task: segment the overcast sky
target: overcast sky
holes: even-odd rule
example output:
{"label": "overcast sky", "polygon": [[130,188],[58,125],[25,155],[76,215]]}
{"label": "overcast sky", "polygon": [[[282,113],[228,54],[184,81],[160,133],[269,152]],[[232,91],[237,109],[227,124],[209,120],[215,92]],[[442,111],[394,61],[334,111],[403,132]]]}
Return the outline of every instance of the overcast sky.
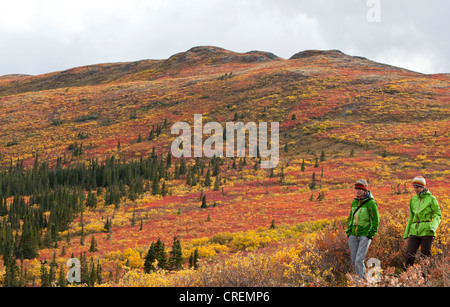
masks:
{"label": "overcast sky", "polygon": [[79,66],[102,63],[135,61],[143,59],[166,59],[172,55],[200,45],[211,45],[238,52],[257,50],[270,52],[287,59],[297,52],[309,49],[338,49],[347,54],[361,56],[377,61],[425,73],[450,73],[450,41],[449,37],[450,21],[450,1],[446,0],[232,0],[25,0],[0,0],[0,76],[13,73],[38,74],[63,70]]}

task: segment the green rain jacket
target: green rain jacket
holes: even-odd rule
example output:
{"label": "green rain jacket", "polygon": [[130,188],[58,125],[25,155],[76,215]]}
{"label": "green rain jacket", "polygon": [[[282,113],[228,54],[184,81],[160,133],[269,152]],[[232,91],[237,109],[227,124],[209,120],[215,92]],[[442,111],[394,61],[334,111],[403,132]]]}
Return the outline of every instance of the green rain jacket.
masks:
{"label": "green rain jacket", "polygon": [[433,196],[429,190],[426,190],[421,193],[412,197],[409,207],[409,217],[403,238],[406,239],[411,235],[418,236],[436,236],[436,230],[440,223],[441,217],[441,211],[438,204],[437,199]]}
{"label": "green rain jacket", "polygon": [[368,191],[365,196],[361,199],[356,198],[352,201],[350,214],[348,218],[348,227],[346,232],[347,236],[353,235],[354,236],[365,236],[371,239],[374,237],[378,230],[380,220],[377,205],[372,194]]}

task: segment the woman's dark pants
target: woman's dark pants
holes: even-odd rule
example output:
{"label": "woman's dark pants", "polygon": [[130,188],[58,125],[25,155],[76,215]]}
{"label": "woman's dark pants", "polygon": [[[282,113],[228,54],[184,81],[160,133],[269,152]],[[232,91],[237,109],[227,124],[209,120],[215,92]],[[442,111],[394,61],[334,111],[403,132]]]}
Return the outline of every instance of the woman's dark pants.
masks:
{"label": "woman's dark pants", "polygon": [[431,247],[434,237],[432,236],[418,236],[410,235],[408,241],[406,250],[405,265],[406,268],[413,265],[415,260],[417,251],[420,245],[421,249],[421,256],[430,257],[431,255]]}

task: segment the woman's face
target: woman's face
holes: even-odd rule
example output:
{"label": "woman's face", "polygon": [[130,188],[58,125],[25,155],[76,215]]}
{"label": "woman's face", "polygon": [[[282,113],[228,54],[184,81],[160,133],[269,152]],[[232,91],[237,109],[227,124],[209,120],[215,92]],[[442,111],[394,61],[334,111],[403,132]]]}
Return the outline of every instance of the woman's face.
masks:
{"label": "woman's face", "polygon": [[413,185],[414,190],[416,193],[418,195],[426,189],[422,187],[417,185]]}
{"label": "woman's face", "polygon": [[355,191],[357,197],[360,198],[364,196],[366,192],[365,190],[358,188],[356,188]]}

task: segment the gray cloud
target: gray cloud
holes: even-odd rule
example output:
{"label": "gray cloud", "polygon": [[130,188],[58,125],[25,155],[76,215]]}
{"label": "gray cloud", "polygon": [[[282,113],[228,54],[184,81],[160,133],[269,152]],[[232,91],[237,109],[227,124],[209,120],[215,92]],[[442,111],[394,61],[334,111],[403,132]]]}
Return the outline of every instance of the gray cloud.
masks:
{"label": "gray cloud", "polygon": [[254,50],[268,51],[285,58],[305,49],[338,49],[346,53],[359,56],[425,73],[450,72],[449,45],[448,35],[449,21],[446,15],[450,10],[450,2],[445,0],[381,0],[380,22],[368,22],[366,15],[370,8],[365,0],[278,0],[131,0],[127,1],[111,0],[83,0],[71,1],[41,0],[15,0],[2,5],[0,18],[0,75],[14,73],[40,74],[88,64],[168,58],[173,54],[200,45],[213,45],[239,52]]}

